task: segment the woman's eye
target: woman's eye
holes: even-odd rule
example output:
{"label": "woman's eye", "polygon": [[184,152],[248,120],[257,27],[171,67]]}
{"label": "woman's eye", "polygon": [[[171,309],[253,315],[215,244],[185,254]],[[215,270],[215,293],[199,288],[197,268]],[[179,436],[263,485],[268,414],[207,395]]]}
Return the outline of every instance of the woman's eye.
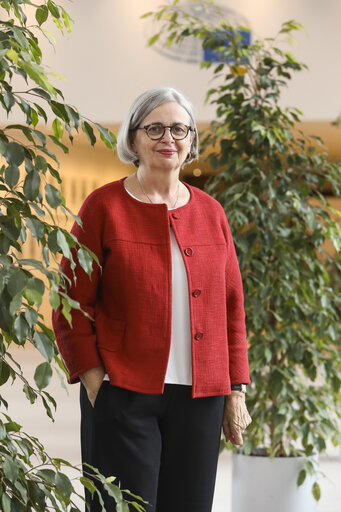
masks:
{"label": "woman's eye", "polygon": [[148,128],[149,133],[152,134],[156,135],[161,133],[163,128],[159,125],[153,125]]}
{"label": "woman's eye", "polygon": [[173,133],[178,134],[176,135],[181,135],[186,133],[186,127],[184,125],[178,124],[179,125],[174,125],[172,128]]}

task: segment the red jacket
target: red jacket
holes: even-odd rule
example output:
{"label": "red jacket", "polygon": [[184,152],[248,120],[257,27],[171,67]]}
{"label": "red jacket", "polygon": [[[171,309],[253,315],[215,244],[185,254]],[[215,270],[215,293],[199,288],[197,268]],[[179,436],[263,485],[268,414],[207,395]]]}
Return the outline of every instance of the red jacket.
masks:
{"label": "red jacket", "polygon": [[[162,393],[169,355],[171,336],[172,292],[170,224],[173,229],[184,259],[189,287],[192,357],[193,397],[230,394],[230,383],[249,383],[249,378],[242,284],[234,246],[224,211],[220,204],[200,189],[190,186],[191,199],[186,205],[170,211],[165,204],[142,203],[127,194],[122,179],[103,186],[89,195],[82,206],[79,214],[84,228],[75,223],[72,230],[79,240],[92,250],[98,257],[102,270],[94,263],[91,279],[80,267],[76,268],[77,282],[68,292],[91,317],[92,321],[77,310],[72,310],[73,330],[69,326],[60,310],[53,314],[53,326],[60,351],[69,371],[71,383],[78,381],[79,374],[93,367],[103,364],[112,384],[142,393]],[[71,277],[69,262],[63,257],[62,268]]]}

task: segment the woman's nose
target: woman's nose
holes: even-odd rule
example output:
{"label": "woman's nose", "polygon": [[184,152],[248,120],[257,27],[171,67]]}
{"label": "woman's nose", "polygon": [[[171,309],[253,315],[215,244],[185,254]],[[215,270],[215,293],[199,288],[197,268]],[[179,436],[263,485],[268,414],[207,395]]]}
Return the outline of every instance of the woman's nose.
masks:
{"label": "woman's nose", "polygon": [[167,142],[173,142],[174,140],[174,139],[171,133],[171,128],[169,127],[165,127],[165,132],[161,140],[165,140]]}

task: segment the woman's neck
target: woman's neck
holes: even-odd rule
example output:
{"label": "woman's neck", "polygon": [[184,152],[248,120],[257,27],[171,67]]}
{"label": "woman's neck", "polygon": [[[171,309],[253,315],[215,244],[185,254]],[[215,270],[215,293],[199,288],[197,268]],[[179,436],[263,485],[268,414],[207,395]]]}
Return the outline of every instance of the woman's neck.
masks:
{"label": "woman's neck", "polygon": [[179,187],[179,170],[167,171],[163,170],[147,171],[140,166],[136,173],[136,178],[143,191],[147,193],[151,197],[160,198],[167,201],[175,197]]}
{"label": "woman's neck", "polygon": [[187,187],[179,180],[178,174],[177,172],[176,177],[173,173],[173,180],[166,181],[164,174],[162,179],[158,174],[152,174],[148,172],[147,177],[142,173],[140,173],[141,167],[138,171],[126,178],[125,183],[125,187],[135,196],[142,201],[155,204],[166,203],[170,209],[185,205],[190,200],[190,193]]}

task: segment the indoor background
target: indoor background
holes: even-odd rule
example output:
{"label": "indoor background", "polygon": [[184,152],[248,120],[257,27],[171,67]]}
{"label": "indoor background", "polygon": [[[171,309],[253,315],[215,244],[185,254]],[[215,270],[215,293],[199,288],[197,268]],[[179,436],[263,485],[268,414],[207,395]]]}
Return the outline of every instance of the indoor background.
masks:
{"label": "indoor background", "polygon": [[[139,19],[145,12],[154,10],[161,4],[161,0],[75,0],[71,2],[59,0],[74,20],[72,33],[62,38],[51,25],[51,30],[57,38],[56,50],[43,41],[46,63],[52,71],[65,77],[57,86],[63,91],[66,103],[74,104],[87,117],[106,126],[116,133],[133,99],[148,87],[172,86],[181,90],[193,103],[199,127],[203,130],[214,117],[214,108],[203,103],[212,78],[211,70],[200,70],[198,64],[165,55],[153,48],[147,47],[147,39],[155,32],[150,19]],[[217,4],[230,12],[231,16],[248,24],[251,28],[252,38],[276,36],[282,22],[292,19],[305,24],[305,32],[297,33],[296,42],[289,49],[310,68],[298,74],[290,83],[282,98],[282,105],[294,106],[302,110],[304,115],[303,131],[322,136],[331,159],[341,159],[341,129],[331,125],[341,112],[341,69],[339,55],[341,44],[341,2],[337,0],[238,0],[218,0]],[[44,442],[48,450],[77,463],[79,462],[79,435],[78,386],[71,386],[68,396],[56,380],[50,392],[57,396],[58,406],[56,421],[53,425],[35,405],[26,409],[22,392],[11,387],[10,413]],[[134,171],[133,167],[121,164],[115,155],[100,142],[92,149],[83,136],[78,136],[68,157],[60,156],[60,170],[63,180],[63,193],[70,208],[76,213],[83,200],[94,188],[127,175]],[[322,462],[322,469],[329,478],[321,479],[322,497],[318,512],[336,512],[341,510],[341,489],[337,487],[341,477],[341,464],[338,451],[330,447]],[[227,451],[220,459],[213,512],[229,511],[230,456]],[[210,171],[201,161],[186,168],[183,179],[201,187]],[[37,363],[33,355],[25,353],[21,358],[32,374]],[[341,199],[329,198],[333,205],[341,209]],[[32,243],[26,250],[34,256],[34,247]],[[48,305],[44,305],[44,312],[49,315]]]}

